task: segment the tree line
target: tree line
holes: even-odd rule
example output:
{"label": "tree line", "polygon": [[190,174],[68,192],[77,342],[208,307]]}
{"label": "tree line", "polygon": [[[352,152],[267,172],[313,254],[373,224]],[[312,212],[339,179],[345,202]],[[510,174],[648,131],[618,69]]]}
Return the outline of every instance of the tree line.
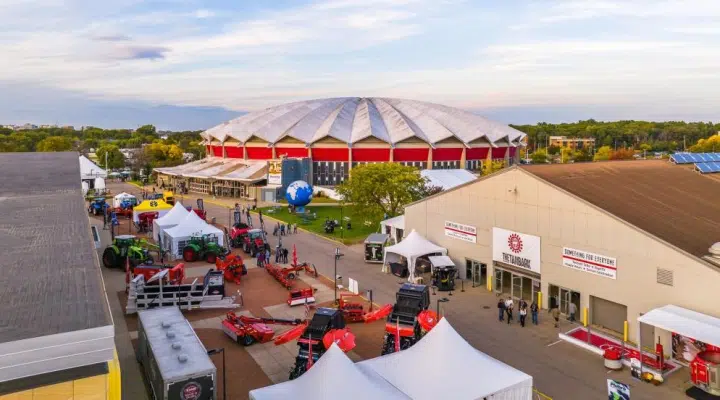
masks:
{"label": "tree line", "polygon": [[596,148],[607,146],[613,149],[628,149],[654,151],[681,151],[689,148],[701,139],[705,139],[720,132],[720,123],[672,121],[668,122],[626,121],[603,122],[591,119],[572,123],[553,124],[544,122],[533,125],[510,125],[528,135],[528,145],[531,152],[538,149],[548,147],[549,136],[564,136],[576,138],[595,138]]}
{"label": "tree line", "polygon": [[[107,167],[113,169],[127,166],[137,168],[149,168],[178,165],[184,162],[183,153],[192,153],[195,159],[205,157],[205,148],[201,144],[200,131],[166,132],[167,138],[162,140],[154,125],[144,125],[135,130],[123,129],[103,129],[95,127],[84,127],[79,130],[68,127],[37,128],[37,129],[16,131],[8,128],[0,128],[0,152],[42,152],[75,151],[85,154],[94,151],[103,167],[107,155]],[[133,165],[127,165],[125,158],[119,149],[136,149]]]}

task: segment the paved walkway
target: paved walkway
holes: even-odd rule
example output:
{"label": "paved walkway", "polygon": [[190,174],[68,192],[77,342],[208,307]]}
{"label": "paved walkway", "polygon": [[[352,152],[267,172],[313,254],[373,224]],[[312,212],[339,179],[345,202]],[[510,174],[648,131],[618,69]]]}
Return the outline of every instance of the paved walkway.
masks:
{"label": "paved walkway", "polygon": [[[522,328],[516,323],[509,325],[497,321],[497,297],[482,287],[473,288],[465,281],[465,292],[455,291],[451,297],[444,291],[430,297],[435,309],[437,298],[446,297],[451,300],[441,305],[443,313],[462,336],[477,349],[533,376],[535,388],[556,400],[597,399],[607,397],[607,379],[612,378],[631,385],[632,399],[654,400],[659,399],[685,399],[684,390],[689,378],[687,368],[672,375],[665,385],[658,387],[633,380],[627,370],[620,372],[607,372],[600,357],[564,342],[558,342],[558,330],[553,328],[546,310],[540,313],[541,325]],[[282,245],[291,249],[293,244],[297,246],[299,260],[314,263],[320,273],[331,278],[334,274],[334,251],[338,246],[344,255],[337,265],[337,273],[342,276],[342,284],[347,286],[348,278],[357,279],[361,292],[372,289],[374,302],[382,304],[394,302],[395,294],[403,280],[381,272],[380,264],[366,264],[362,245],[345,246],[300,230],[298,234],[285,236]],[[206,207],[209,217],[216,217],[220,223],[228,218],[228,208],[214,204],[206,200]],[[563,320],[560,331],[565,332],[573,327]],[[271,217],[265,216],[265,223],[269,225],[276,223]],[[270,236],[271,245],[275,246],[277,238]],[[126,185],[122,190],[131,191],[133,187]]]}

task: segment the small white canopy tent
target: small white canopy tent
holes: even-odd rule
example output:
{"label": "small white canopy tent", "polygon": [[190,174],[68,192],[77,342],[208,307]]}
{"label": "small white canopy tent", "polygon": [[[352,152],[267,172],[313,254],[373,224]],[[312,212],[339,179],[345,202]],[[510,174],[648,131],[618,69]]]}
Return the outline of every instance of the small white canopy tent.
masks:
{"label": "small white canopy tent", "polygon": [[385,248],[384,259],[385,266],[390,262],[399,262],[402,255],[408,262],[409,275],[408,280],[415,281],[415,266],[418,258],[425,255],[440,253],[442,255],[447,255],[447,249],[436,245],[425,238],[414,230],[400,243]]}
{"label": "small white canopy tent", "polygon": [[80,154],[79,160],[81,175],[81,180],[91,180],[97,178],[106,178],[108,173],[86,157]]}
{"label": "small white canopy tent", "polygon": [[404,234],[405,226],[405,220],[404,215],[400,215],[395,217],[384,220],[380,222],[381,226],[381,233],[389,234],[394,241],[394,243],[398,243],[401,241]]}
{"label": "small white canopy tent", "polygon": [[[654,309],[644,314],[638,318],[638,325],[647,324],[666,331],[674,333],[708,344],[715,346],[720,346],[720,319],[715,317],[673,305],[667,305],[662,307]],[[643,347],[641,329],[638,329],[638,348]]]}
{"label": "small white canopy tent", "polygon": [[[403,351],[360,362],[356,365],[361,368],[373,371],[412,399],[421,400],[431,400],[449,398],[461,400],[480,399],[505,400],[532,400],[533,377],[479,351],[463,339],[452,327],[445,317],[432,330],[413,346]],[[431,365],[432,377],[427,377]],[[448,387],[448,381],[453,383]]]}
{"label": "small white canopy tent", "polygon": [[350,400],[363,400],[374,399],[391,400],[398,399],[407,400],[411,398],[392,386],[380,376],[370,370],[360,370],[334,343],[311,368],[297,379],[250,391],[248,396],[251,400],[322,399],[331,399],[340,398]]}
{"label": "small white canopy tent", "polygon": [[156,242],[160,239],[160,234],[166,230],[174,227],[181,223],[187,216],[189,212],[178,200],[171,210],[163,216],[153,221],[153,238]]}
{"label": "small white canopy tent", "polygon": [[224,245],[224,234],[220,229],[208,224],[204,221],[194,212],[188,212],[187,216],[179,223],[174,227],[164,230],[163,235],[163,247],[171,252],[169,253],[176,257],[180,257],[183,248],[192,236],[209,234],[215,236],[219,245]]}
{"label": "small white canopy tent", "polygon": [[137,203],[137,199],[134,195],[124,192],[121,193],[113,197],[113,207],[120,207],[121,204],[123,200],[131,199],[135,199]]}
{"label": "small white canopy tent", "polygon": [[432,256],[428,257],[431,264],[431,268],[434,270],[435,268],[450,267],[457,268],[455,264],[450,257],[444,255],[442,256]]}

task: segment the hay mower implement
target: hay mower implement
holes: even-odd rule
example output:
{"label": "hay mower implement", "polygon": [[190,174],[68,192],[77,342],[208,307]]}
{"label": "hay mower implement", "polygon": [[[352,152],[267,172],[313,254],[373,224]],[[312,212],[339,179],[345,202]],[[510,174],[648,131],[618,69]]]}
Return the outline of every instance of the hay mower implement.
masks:
{"label": "hay mower implement", "polygon": [[241,257],[233,254],[230,254],[226,256],[218,256],[215,263],[217,271],[222,271],[225,279],[236,284],[240,284],[242,276],[247,274],[247,269]]}
{"label": "hay mower implement", "polygon": [[294,366],[289,377],[290,381],[297,378],[306,372],[330,347],[335,342],[342,351],[347,352],[355,348],[355,335],[346,327],[344,318],[341,310],[328,308],[317,308],[311,320],[307,321],[276,337],[274,341],[274,345],[281,345],[297,339],[298,351]]}
{"label": "hay mower implement", "polygon": [[392,305],[388,304],[373,312],[368,313],[364,317],[366,324],[387,317],[384,340],[381,355],[397,352],[411,347],[436,325],[438,321],[438,315],[433,311],[428,309],[430,304],[429,286],[404,283],[396,294],[396,303]]}
{"label": "hay mower implement", "polygon": [[178,285],[182,284],[185,278],[185,263],[180,263],[174,266],[166,265],[140,265],[131,270],[127,271],[126,278],[126,287],[129,287],[130,282],[137,276],[142,275],[146,284],[150,284],[159,283],[159,281],[155,280],[151,282],[151,278],[164,270],[168,270],[167,276],[165,282],[172,285]]}
{"label": "hay mower implement", "polygon": [[347,300],[347,298],[354,297],[360,298],[360,294],[348,293],[340,293],[338,300],[338,309],[342,311],[345,319],[346,323],[364,322],[366,316],[373,313],[373,307],[372,302],[369,302],[369,306],[367,311],[365,311],[364,307],[361,303],[351,302]]}
{"label": "hay mower implement", "polygon": [[310,276],[317,278],[319,275],[315,266],[307,263],[303,263],[299,265],[295,265],[287,267],[280,265],[268,263],[265,266],[266,271],[271,275],[286,288],[289,289],[293,286],[293,282],[298,276],[303,270]]}
{"label": "hay mower implement", "polygon": [[159,214],[158,212],[146,212],[138,214],[138,221],[136,224],[136,226],[138,233],[151,232],[153,225],[153,221],[158,218]]}
{"label": "hay mower implement", "polygon": [[225,333],[236,342],[245,346],[249,346],[256,342],[261,343],[265,343],[274,339],[275,331],[267,325],[276,325],[297,326],[301,325],[306,326],[306,321],[299,319],[292,320],[286,319],[264,318],[260,318],[238,315],[231,311],[226,314],[226,318],[222,323],[222,328]]}
{"label": "hay mower implement", "polygon": [[183,248],[182,252],[184,261],[189,262],[200,260],[204,260],[209,263],[215,264],[218,257],[227,255],[229,252],[215,241],[216,239],[211,235],[200,235],[191,237],[190,242]]}

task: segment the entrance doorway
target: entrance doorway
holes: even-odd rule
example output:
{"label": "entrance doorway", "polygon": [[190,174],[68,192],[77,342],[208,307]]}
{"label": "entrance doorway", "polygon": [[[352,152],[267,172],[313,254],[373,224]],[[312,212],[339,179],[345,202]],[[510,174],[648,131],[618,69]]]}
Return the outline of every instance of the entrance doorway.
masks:
{"label": "entrance doorway", "polygon": [[571,303],[575,305],[577,310],[576,317],[578,319],[580,318],[581,302],[581,293],[570,289],[551,284],[550,283],[549,288],[550,299],[549,297],[550,308],[559,307],[559,309],[562,314],[569,315],[569,304]]}
{"label": "entrance doorway", "polygon": [[472,283],[472,287],[481,286],[486,286],[487,282],[487,265],[483,263],[478,262],[474,260],[466,259],[466,279],[470,279]]}
{"label": "entrance doorway", "polygon": [[510,296],[517,300],[522,299],[529,303],[537,299],[537,294],[540,289],[540,280],[520,274],[495,266],[494,278],[495,282],[495,292],[504,296]]}

